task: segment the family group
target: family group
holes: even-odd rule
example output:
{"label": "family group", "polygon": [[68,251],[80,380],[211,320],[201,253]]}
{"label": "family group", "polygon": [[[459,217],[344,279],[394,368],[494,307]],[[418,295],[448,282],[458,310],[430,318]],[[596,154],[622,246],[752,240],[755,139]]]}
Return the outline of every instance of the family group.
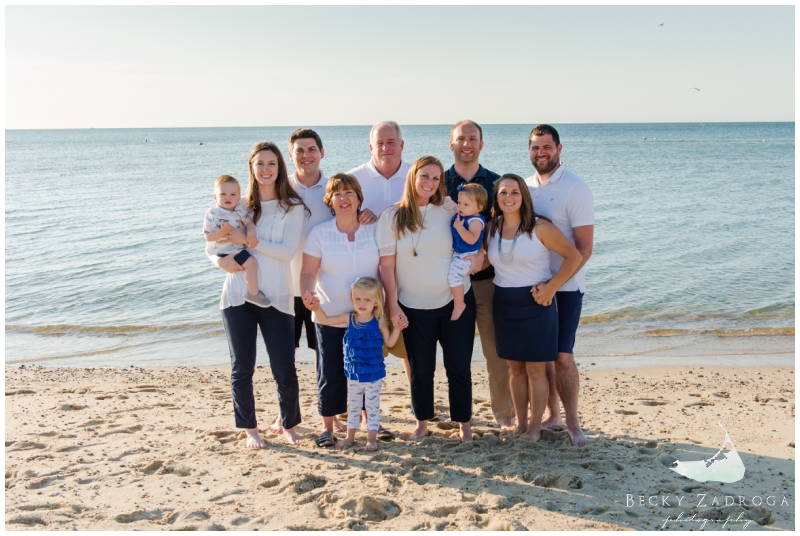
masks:
{"label": "family group", "polygon": [[[205,214],[206,253],[212,262],[227,273],[219,303],[232,360],[231,385],[236,426],[245,430],[249,449],[267,446],[259,433],[253,389],[259,327],[277,388],[280,414],[269,429],[293,444],[302,439],[296,430],[301,418],[295,356],[304,326],[308,344],[315,352],[319,410],[323,426],[315,442],[321,447],[353,445],[360,422],[367,426],[366,450],[377,450],[377,440],[391,440],[395,433],[381,426],[379,404],[387,351],[401,359],[405,369],[416,426],[404,439],[412,442],[429,435],[428,421],[435,418],[434,385],[437,343],[441,346],[448,387],[449,419],[462,442],[471,441],[472,395],[471,365],[476,325],[487,365],[492,412],[499,426],[517,429],[521,440],[538,441],[542,426],[565,427],[575,447],[588,444],[578,418],[579,378],[572,352],[585,288],[584,265],[592,253],[594,218],[592,190],[560,162],[562,147],[557,129],[544,124],[532,128],[527,144],[534,173],[526,179],[512,173],[497,175],[478,162],[484,143],[482,127],[466,119],[452,126],[449,144],[455,162],[447,171],[436,156],[424,156],[409,164],[402,157],[404,142],[400,125],[389,120],[373,125],[369,138],[371,160],[349,171],[326,177],[319,167],[325,154],[321,137],[311,129],[299,129],[290,136],[287,150],[296,170],[290,174],[279,147],[268,141],[257,144],[250,152],[248,189],[243,196],[236,178],[222,174],[214,185],[214,204]],[[335,433],[347,433],[338,443]],[[347,414],[346,425],[337,416]]]}

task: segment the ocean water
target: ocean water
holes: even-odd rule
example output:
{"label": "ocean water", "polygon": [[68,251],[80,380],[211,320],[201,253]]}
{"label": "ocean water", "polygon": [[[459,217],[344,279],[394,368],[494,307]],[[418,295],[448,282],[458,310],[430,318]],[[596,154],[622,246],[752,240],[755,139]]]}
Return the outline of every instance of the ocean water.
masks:
{"label": "ocean water", "polygon": [[[224,172],[236,176],[246,185],[248,153],[255,143],[269,138],[284,148],[294,128],[241,128],[6,131],[5,266],[6,364],[35,363],[65,366],[192,365],[225,364],[230,360],[217,306],[224,274],[206,260],[201,226],[203,213],[212,202],[213,179]],[[753,334],[787,335],[793,348],[794,298],[795,146],[794,123],[715,124],[557,124],[564,147],[562,160],[592,187],[596,214],[594,253],[587,265],[587,289],[576,355],[610,355],[634,341],[651,341],[662,337],[721,340],[734,350]],[[533,174],[525,146],[530,125],[485,125],[482,164],[499,173]],[[328,176],[368,161],[368,126],[314,127],[322,137],[326,154],[321,167]],[[431,153],[450,166],[453,157],[448,148],[449,125],[404,127],[406,161]],[[298,360],[312,359],[304,349]]]}

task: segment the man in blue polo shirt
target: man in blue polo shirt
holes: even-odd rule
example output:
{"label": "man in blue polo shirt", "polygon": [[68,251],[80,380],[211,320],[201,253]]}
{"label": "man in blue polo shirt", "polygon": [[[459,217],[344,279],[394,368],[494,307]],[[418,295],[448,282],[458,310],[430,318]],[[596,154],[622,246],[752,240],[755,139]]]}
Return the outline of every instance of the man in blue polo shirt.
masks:
{"label": "man in blue polo shirt", "polygon": [[[469,277],[476,301],[476,318],[483,351],[486,360],[492,411],[496,421],[501,427],[513,427],[515,423],[515,414],[509,386],[509,372],[507,362],[497,356],[492,311],[494,268],[486,261],[487,267]],[[483,147],[482,128],[472,120],[463,120],[451,127],[450,148],[453,153],[455,162],[445,173],[445,182],[448,196],[455,201],[458,199],[458,186],[469,183],[479,183],[487,192],[489,201],[482,214],[486,220],[490,220],[494,183],[500,175],[486,169],[479,164],[479,156]]]}

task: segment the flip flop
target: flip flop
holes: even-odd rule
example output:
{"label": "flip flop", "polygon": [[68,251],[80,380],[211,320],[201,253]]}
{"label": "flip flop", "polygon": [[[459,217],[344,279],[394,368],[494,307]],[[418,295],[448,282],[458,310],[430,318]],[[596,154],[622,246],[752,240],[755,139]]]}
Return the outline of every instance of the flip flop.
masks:
{"label": "flip flop", "polygon": [[394,433],[380,425],[377,434],[377,439],[383,441],[389,441],[393,440],[395,436]]}
{"label": "flip flop", "polygon": [[318,447],[325,448],[330,447],[335,445],[335,440],[331,432],[325,431],[314,441]]}

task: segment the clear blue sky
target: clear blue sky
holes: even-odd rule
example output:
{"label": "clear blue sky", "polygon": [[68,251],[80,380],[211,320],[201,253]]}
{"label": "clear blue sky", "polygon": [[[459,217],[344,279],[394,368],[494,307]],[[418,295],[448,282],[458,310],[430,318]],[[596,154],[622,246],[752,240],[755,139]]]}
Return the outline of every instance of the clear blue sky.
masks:
{"label": "clear blue sky", "polygon": [[6,9],[6,128],[253,126],[370,124],[388,118],[404,124],[448,124],[467,116],[481,123],[795,121],[794,6],[662,6],[579,6],[557,7],[540,6],[258,7],[10,7]]}

